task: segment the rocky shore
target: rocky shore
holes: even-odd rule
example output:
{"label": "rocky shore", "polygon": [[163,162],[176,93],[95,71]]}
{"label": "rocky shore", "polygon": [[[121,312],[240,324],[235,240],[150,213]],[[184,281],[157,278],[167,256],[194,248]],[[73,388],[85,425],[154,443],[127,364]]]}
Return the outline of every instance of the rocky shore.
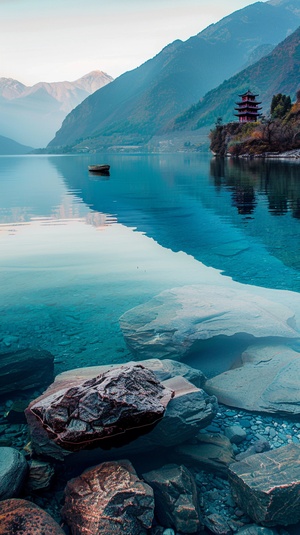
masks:
{"label": "rocky shore", "polygon": [[[60,375],[43,394],[43,387],[4,394],[0,407],[0,479],[1,483],[0,534],[13,535],[18,518],[19,532],[34,535],[48,534],[109,534],[113,533],[161,535],[184,535],[190,533],[203,533],[219,535],[294,535],[299,532],[299,493],[300,421],[292,415],[283,416],[278,413],[254,412],[219,404],[214,397],[205,393],[206,377],[199,371],[176,361],[151,359],[122,366],[103,366],[71,370]],[[151,393],[156,383],[164,407],[154,427],[145,433],[143,417],[135,422],[140,431],[120,445],[118,432],[112,432],[113,420],[101,421],[101,406],[91,418],[101,427],[101,436],[93,449],[85,438],[81,444],[82,423],[86,418],[81,409],[75,408],[72,399],[76,398],[87,411],[87,388],[99,386],[112,397],[116,409],[116,396],[124,380],[124,369],[126,378],[133,377],[132,393],[125,399],[136,407],[145,401],[145,394],[139,397],[138,374],[143,373],[142,383],[149,381]],[[62,433],[64,417],[61,408],[64,403],[78,415],[77,424],[66,419],[68,430],[72,429],[77,446],[66,451],[60,444],[53,446],[53,432],[38,417],[34,425],[30,417],[26,423],[22,407],[30,401],[29,408],[42,404],[49,418],[51,412]],[[114,443],[110,449],[100,447],[105,427]],[[127,418],[128,411],[121,402],[120,412]],[[62,450],[61,461],[55,451]],[[275,499],[268,499],[275,489]]]}

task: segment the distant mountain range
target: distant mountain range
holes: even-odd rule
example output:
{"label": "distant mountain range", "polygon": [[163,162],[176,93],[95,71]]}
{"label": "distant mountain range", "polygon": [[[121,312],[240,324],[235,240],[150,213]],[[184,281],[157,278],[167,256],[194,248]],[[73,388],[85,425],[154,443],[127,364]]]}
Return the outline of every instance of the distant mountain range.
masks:
{"label": "distant mountain range", "polygon": [[29,87],[16,80],[8,78],[0,78],[0,134],[16,140],[21,143],[29,144],[35,147],[44,147],[53,137],[67,114],[88,96],[114,79],[103,71],[94,71],[73,82],[55,82],[51,83],[41,82]]}
{"label": "distant mountain range", "polygon": [[112,147],[116,149],[128,146],[145,146],[153,136],[159,136],[168,130],[168,125],[174,125],[174,118],[181,114],[211,90],[269,52],[280,42],[297,29],[300,23],[300,0],[272,0],[268,2],[257,2],[226,17],[185,42],[176,41],[163,49],[159,54],[136,69],[126,73],[93,94],[67,116],[58,132],[49,145],[49,149],[62,146],[76,147],[79,151]]}
{"label": "distant mountain range", "polygon": [[32,147],[26,146],[16,142],[16,141],[0,135],[0,155],[21,155],[30,153],[33,149]]}

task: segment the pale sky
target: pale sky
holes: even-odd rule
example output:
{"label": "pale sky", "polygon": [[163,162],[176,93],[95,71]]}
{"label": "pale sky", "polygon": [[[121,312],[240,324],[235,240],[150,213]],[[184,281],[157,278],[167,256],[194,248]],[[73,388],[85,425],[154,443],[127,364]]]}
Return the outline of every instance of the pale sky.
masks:
{"label": "pale sky", "polygon": [[73,81],[93,70],[102,70],[115,77],[138,66],[158,53],[162,48],[176,39],[185,40],[198,33],[210,24],[237,10],[255,2],[250,0],[176,0],[0,0],[0,77],[14,78],[28,86],[41,81]]}

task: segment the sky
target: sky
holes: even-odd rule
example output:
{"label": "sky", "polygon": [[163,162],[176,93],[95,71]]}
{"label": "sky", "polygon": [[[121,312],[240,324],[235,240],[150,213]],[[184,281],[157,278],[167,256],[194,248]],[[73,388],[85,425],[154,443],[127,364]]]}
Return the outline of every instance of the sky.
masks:
{"label": "sky", "polygon": [[185,40],[198,33],[210,24],[216,22],[225,16],[254,2],[253,0],[169,0],[0,0],[0,77],[13,78],[29,86],[41,81],[73,81],[94,70],[102,70],[115,78],[123,73],[140,65],[160,52],[162,48],[177,39]]}

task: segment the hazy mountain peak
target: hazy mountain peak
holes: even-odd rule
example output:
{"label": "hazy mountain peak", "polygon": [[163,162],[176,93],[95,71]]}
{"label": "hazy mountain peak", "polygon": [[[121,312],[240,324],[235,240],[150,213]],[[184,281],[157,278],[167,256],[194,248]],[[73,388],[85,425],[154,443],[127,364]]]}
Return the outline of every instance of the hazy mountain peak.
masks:
{"label": "hazy mountain peak", "polygon": [[25,144],[40,147],[46,145],[58,129],[67,113],[77,106],[92,93],[112,81],[112,77],[100,70],[95,70],[72,82],[68,81],[56,82],[40,82],[28,87],[16,80],[9,78],[0,78],[0,133],[10,138],[15,139]]}
{"label": "hazy mountain peak", "polygon": [[0,95],[4,98],[9,100],[12,99],[16,98],[21,95],[26,88],[26,86],[15,79],[2,77],[1,79],[0,77]]}

